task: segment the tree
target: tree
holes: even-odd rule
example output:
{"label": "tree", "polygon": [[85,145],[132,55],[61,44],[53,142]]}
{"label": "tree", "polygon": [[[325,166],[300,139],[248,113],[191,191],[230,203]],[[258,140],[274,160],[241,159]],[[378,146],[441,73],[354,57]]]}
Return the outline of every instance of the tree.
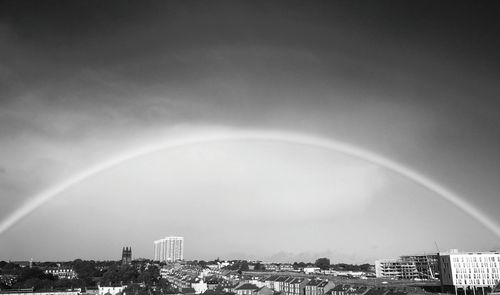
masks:
{"label": "tree", "polygon": [[99,270],[98,270],[96,266],[96,262],[92,260],[88,261],[84,261],[80,259],[77,259],[72,262],[72,266],[78,277],[80,279],[84,281],[86,286],[91,286],[95,285],[95,283],[93,279],[93,277],[97,277],[101,276],[101,274]]}
{"label": "tree", "polygon": [[317,267],[318,267],[323,270],[326,270],[330,268],[330,260],[327,258],[320,258],[316,260],[315,265]]}
{"label": "tree", "polygon": [[241,263],[239,270],[242,271],[248,271],[249,269],[248,262],[245,260],[244,259]]}
{"label": "tree", "polygon": [[138,275],[137,280],[140,284],[140,282],[144,282],[146,286],[151,286],[157,283],[160,276],[159,268],[153,265],[151,265],[146,269],[144,270]]}
{"label": "tree", "polygon": [[101,284],[118,283],[122,283],[127,284],[131,282],[136,280],[139,274],[136,269],[129,265],[125,265],[121,266],[122,265],[115,264],[108,269],[103,275],[101,279]]}
{"label": "tree", "polygon": [[257,271],[263,271],[265,270],[265,266],[260,263],[261,262],[257,262],[254,267],[254,270]]}

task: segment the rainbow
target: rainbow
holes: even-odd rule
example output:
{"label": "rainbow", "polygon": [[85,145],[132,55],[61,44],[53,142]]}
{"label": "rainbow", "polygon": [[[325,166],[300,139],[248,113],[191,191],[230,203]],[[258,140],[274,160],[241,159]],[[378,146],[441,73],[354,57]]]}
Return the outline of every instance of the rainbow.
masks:
{"label": "rainbow", "polygon": [[322,137],[290,132],[278,131],[246,130],[211,130],[196,134],[181,136],[166,141],[162,141],[144,146],[111,158],[85,170],[50,188],[36,195],[6,218],[0,222],[0,235],[42,205],[62,193],[69,188],[74,186],[97,174],[127,161],[144,155],[163,150],[204,143],[227,141],[256,140],[304,145],[327,149],[366,161],[394,172],[408,179],[432,192],[451,203],[476,220],[500,238],[500,226],[487,216],[464,199],[441,185],[431,180],[419,173],[405,166],[376,154],[351,145]]}

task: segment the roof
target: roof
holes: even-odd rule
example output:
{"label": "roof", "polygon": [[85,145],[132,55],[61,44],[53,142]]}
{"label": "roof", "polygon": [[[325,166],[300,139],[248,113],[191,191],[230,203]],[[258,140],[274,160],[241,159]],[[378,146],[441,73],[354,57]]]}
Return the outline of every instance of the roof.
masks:
{"label": "roof", "polygon": [[299,284],[303,282],[306,278],[294,278],[291,282],[290,280],[290,284]]}
{"label": "roof", "polygon": [[196,291],[192,288],[182,288],[181,291],[181,293],[195,293]]}
{"label": "roof", "polygon": [[207,290],[202,294],[205,295],[221,295],[226,294],[228,293],[221,291],[223,290],[209,290],[211,289]]}
{"label": "roof", "polygon": [[351,286],[347,285],[340,284],[336,286],[332,289],[330,290],[335,291],[344,291],[348,289],[349,289],[349,287]]}
{"label": "roof", "polygon": [[387,289],[382,289],[374,288],[369,290],[368,291],[368,292],[364,294],[367,295],[382,295],[389,292],[388,291]]}
{"label": "roof", "polygon": [[266,278],[265,280],[268,281],[274,281],[280,277],[277,275],[273,275],[271,276]]}
{"label": "roof", "polygon": [[365,292],[368,288],[369,287],[363,286],[358,286],[354,287],[354,285],[352,289],[350,289],[346,290],[347,293],[352,294],[357,294]]}
{"label": "roof", "polygon": [[307,286],[316,286],[321,283],[321,281],[316,279],[313,279],[307,283]]}
{"label": "roof", "polygon": [[281,276],[277,278],[276,281],[284,282],[285,281],[291,277],[285,276]]}
{"label": "roof", "polygon": [[260,288],[256,286],[256,285],[248,283],[246,283],[236,288],[236,290],[257,290]]}
{"label": "roof", "polygon": [[500,253],[499,251],[491,251],[475,252],[471,252],[459,251],[455,249],[450,249],[449,251],[441,252],[439,252],[440,257],[441,256],[454,255],[495,255],[493,254],[499,255]]}
{"label": "roof", "polygon": [[326,281],[321,281],[318,283],[318,287],[324,287],[330,282]]}

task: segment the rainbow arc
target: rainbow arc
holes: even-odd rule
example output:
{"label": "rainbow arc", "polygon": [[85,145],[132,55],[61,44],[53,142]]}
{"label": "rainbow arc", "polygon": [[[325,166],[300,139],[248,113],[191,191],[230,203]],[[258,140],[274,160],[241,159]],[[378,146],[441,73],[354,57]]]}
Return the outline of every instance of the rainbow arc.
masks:
{"label": "rainbow arc", "polygon": [[366,161],[394,172],[410,180],[449,202],[476,220],[500,238],[500,226],[482,212],[455,193],[426,177],[420,173],[375,153],[345,143],[322,137],[290,132],[253,130],[223,130],[205,132],[150,144],[116,156],[87,169],[44,191],[31,198],[29,202],[22,206],[0,222],[0,235],[6,231],[45,203],[72,187],[95,175],[132,159],[163,150],[213,142],[253,140],[294,144],[310,146],[327,149]]}

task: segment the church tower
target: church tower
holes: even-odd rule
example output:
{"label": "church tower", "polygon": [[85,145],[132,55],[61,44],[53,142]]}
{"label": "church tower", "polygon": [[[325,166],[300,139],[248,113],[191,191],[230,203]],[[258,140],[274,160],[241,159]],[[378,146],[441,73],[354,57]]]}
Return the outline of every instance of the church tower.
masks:
{"label": "church tower", "polygon": [[124,247],[122,251],[122,265],[129,264],[131,264],[132,258],[132,252],[131,247]]}

